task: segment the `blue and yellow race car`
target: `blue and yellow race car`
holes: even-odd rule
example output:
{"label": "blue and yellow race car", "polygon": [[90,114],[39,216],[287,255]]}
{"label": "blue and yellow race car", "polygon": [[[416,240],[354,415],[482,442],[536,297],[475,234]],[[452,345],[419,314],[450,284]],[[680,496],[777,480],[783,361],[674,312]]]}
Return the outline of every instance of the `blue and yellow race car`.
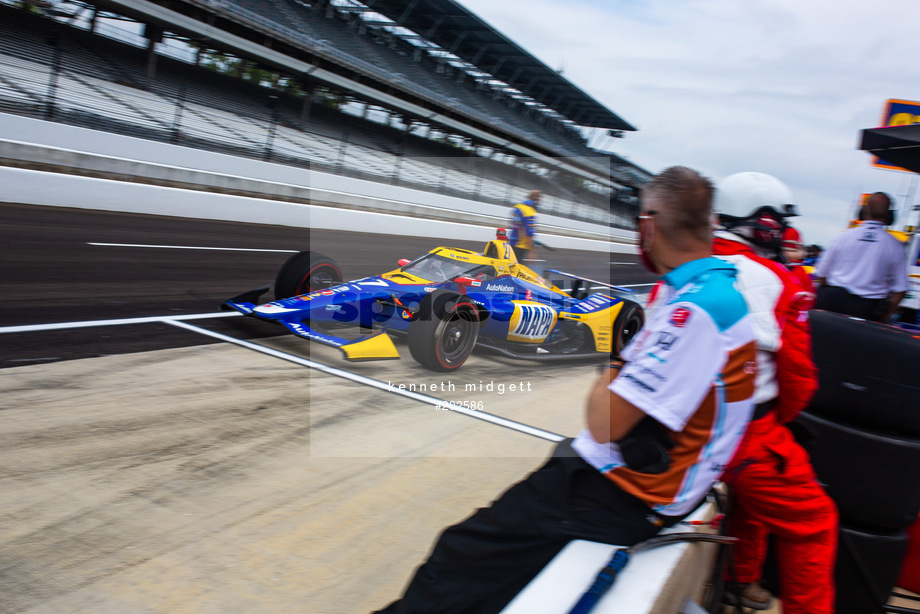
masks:
{"label": "blue and yellow race car", "polygon": [[[421,365],[436,371],[453,371],[464,363],[478,344],[509,357],[540,360],[598,357],[618,353],[645,322],[642,308],[634,301],[612,295],[631,291],[552,269],[545,275],[558,277],[565,290],[518,262],[501,228],[495,240],[490,241],[482,253],[451,247],[438,247],[414,260],[399,260],[399,268],[380,275],[343,283],[342,271],[332,259],[312,251],[296,253],[280,269],[274,284],[275,301],[259,305],[257,300],[270,289],[269,285],[225,301],[221,307],[284,326],[292,334],[342,350],[346,359],[354,361],[399,358],[398,351],[388,333],[407,333],[410,353]],[[346,339],[331,332],[342,325],[356,326],[369,333],[354,339]],[[614,292],[591,292],[598,286]]]}

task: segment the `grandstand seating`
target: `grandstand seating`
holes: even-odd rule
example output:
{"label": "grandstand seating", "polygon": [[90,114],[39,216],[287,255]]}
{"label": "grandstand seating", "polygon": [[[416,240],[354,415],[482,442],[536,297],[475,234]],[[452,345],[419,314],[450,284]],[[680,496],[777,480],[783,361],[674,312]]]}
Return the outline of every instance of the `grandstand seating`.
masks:
{"label": "grandstand seating", "polygon": [[[497,203],[514,202],[526,188],[544,189],[544,212],[628,227],[626,216],[611,218],[608,213],[609,196],[588,191],[559,176],[540,177],[504,163],[476,156],[467,151],[409,134],[406,130],[374,123],[314,104],[308,122],[301,121],[302,101],[265,88],[160,55],[154,82],[147,84],[146,51],[74,28],[65,28],[51,21],[0,6],[0,110],[47,118],[54,49],[49,43],[51,31],[60,30],[60,52],[52,119],[75,124],[247,156],[266,157],[282,162]],[[346,51],[377,66],[391,77],[400,69],[408,82],[426,84],[443,90],[473,113],[491,113],[493,101],[503,115],[494,114],[496,121],[520,123],[522,132],[544,128],[523,118],[453,78],[438,74],[430,62],[411,62],[371,36],[348,32],[349,24],[322,11],[311,11],[289,0],[254,3],[261,7],[263,21],[278,24],[280,20]],[[220,1],[220,5],[244,12],[246,0],[237,2]],[[577,153],[584,156],[596,154],[584,146]]]}
{"label": "grandstand seating", "polygon": [[209,4],[239,19],[257,24],[277,34],[284,34],[301,45],[333,58],[343,64],[378,76],[383,81],[400,83],[411,92],[463,115],[488,123],[510,125],[535,143],[555,149],[573,157],[592,157],[598,155],[572,138],[571,134],[563,135],[535,121],[529,121],[519,112],[479,90],[470,78],[459,79],[460,73],[453,75],[438,74],[445,68],[423,52],[418,62],[410,59],[414,48],[404,41],[372,29],[363,29],[352,21],[348,22],[335,11],[330,18],[327,10],[307,7],[289,0],[273,0],[267,3],[257,0],[213,1]]}

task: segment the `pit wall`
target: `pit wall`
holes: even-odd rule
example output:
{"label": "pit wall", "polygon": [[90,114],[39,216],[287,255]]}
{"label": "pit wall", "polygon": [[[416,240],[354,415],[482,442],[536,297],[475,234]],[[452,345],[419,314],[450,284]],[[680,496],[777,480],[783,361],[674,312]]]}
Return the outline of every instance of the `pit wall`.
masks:
{"label": "pit wall", "polygon": [[[495,227],[508,225],[509,208],[497,205],[303,169],[0,113],[0,202],[69,207],[303,227],[315,230],[328,229],[477,241],[492,235]],[[541,213],[538,235],[550,247],[619,253],[634,253],[635,233]]]}

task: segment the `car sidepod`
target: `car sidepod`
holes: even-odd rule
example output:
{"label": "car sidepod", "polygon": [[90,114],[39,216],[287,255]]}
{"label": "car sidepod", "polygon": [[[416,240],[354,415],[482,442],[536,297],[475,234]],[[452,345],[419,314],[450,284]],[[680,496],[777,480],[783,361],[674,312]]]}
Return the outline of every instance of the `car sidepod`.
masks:
{"label": "car sidepod", "polygon": [[559,315],[556,309],[552,306],[534,301],[512,301],[513,309],[508,325],[507,340],[513,342],[539,344],[545,340],[556,325]]}
{"label": "car sidepod", "polygon": [[608,353],[617,349],[614,337],[614,323],[628,301],[600,293],[595,293],[560,312],[559,319],[577,321],[586,325],[591,332],[596,352]]}

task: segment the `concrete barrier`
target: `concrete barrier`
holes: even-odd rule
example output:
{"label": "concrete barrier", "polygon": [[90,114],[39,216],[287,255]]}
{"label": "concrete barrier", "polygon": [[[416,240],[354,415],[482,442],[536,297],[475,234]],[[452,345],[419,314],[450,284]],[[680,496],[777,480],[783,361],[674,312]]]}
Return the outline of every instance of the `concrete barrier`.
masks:
{"label": "concrete barrier", "polygon": [[[615,582],[611,590],[601,598],[594,610],[594,614],[679,614],[689,600],[699,604],[719,547],[710,543],[677,543],[638,553],[632,557]],[[582,540],[573,540],[502,610],[501,614],[556,614],[569,612],[591,585],[599,572],[606,566],[615,552],[623,547]],[[688,520],[711,520],[715,513],[715,507],[710,501],[688,516]],[[688,528],[679,526],[664,530],[662,534],[681,532]]]}
{"label": "concrete barrier", "polygon": [[[491,229],[508,223],[508,207],[373,182],[172,145],[0,113],[0,161],[3,181],[0,185],[0,199],[9,202],[133,212],[308,227],[316,229],[333,228],[366,232],[412,234],[432,237],[481,240],[483,227]],[[542,240],[554,247],[632,253],[636,233],[612,230],[604,226],[541,213],[538,231]]]}
{"label": "concrete barrier", "polygon": [[[338,229],[359,232],[480,241],[494,233],[495,225],[478,225],[380,213],[363,210],[329,207],[166,187],[18,168],[0,167],[0,201],[4,202],[101,210],[301,227],[313,230]],[[633,252],[633,247],[602,241],[547,233],[540,234],[541,239],[555,248],[608,252]]]}

